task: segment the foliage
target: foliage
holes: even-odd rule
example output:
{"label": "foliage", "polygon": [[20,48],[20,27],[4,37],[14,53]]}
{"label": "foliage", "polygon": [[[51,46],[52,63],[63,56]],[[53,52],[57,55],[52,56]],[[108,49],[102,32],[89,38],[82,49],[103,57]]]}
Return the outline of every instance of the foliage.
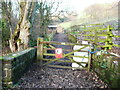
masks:
{"label": "foliage", "polygon": [[1,19],[0,22],[0,27],[2,31],[2,46],[4,47],[6,47],[10,44],[8,43],[10,36],[10,31],[8,27],[8,25],[5,19]]}
{"label": "foliage", "polygon": [[31,47],[37,46],[37,40],[30,39],[29,43],[30,41],[30,47]]}

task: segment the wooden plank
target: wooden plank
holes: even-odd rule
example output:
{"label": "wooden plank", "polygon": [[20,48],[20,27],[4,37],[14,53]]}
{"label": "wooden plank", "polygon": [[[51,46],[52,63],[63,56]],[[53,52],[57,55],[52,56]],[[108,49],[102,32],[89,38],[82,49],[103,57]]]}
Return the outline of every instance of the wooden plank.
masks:
{"label": "wooden plank", "polygon": [[[86,47],[88,46],[85,46],[77,50],[75,50],[71,52],[64,55],[63,54],[63,58],[72,54],[75,52],[85,48]],[[55,59],[50,61],[42,65],[50,64],[49,63],[59,60],[59,58],[57,58]]]}
{"label": "wooden plank", "polygon": [[43,38],[38,38],[37,43],[37,48],[38,46],[37,51],[37,63],[39,63],[38,60],[40,60],[40,65],[41,67],[43,63],[41,59],[43,59],[43,43],[40,42],[43,42]]}
{"label": "wooden plank", "polygon": [[83,36],[94,36],[94,34],[86,34]]}
{"label": "wooden plank", "polygon": [[[65,62],[72,63],[72,61],[68,60],[57,60],[57,62]],[[51,61],[55,59],[46,59],[44,58],[41,60],[46,61]]]}
{"label": "wooden plank", "polygon": [[49,45],[52,49],[56,49],[57,48],[53,46],[49,44]]}
{"label": "wooden plank", "polygon": [[68,58],[74,63],[76,63],[84,68],[84,66],[79,62],[77,62],[71,58]]}
{"label": "wooden plank", "polygon": [[[90,71],[90,67],[91,63],[92,55],[93,54],[89,53],[88,64],[88,71]],[[95,50],[90,48],[90,51],[94,51]]]}
{"label": "wooden plank", "polygon": [[112,45],[99,45],[96,47],[112,47]]}
{"label": "wooden plank", "polygon": [[99,34],[103,35],[101,34],[105,35],[104,34],[106,35],[111,34],[113,33],[111,31],[108,31],[104,32],[99,32]]}
{"label": "wooden plank", "polygon": [[74,67],[66,66],[54,65],[46,65],[50,67],[62,68],[66,68],[70,69],[75,68],[76,69],[87,70],[87,68]]}
{"label": "wooden plank", "polygon": [[103,42],[112,41],[112,38],[108,38],[110,39],[100,39],[96,41],[98,42]]}
{"label": "wooden plank", "polygon": [[89,58],[84,56],[78,56],[70,55],[66,57],[74,57],[85,58]]}
{"label": "wooden plank", "polygon": [[[74,61],[66,60],[57,60],[57,62],[65,62],[72,63],[76,63]],[[41,60],[46,61],[51,61],[55,59],[46,59],[44,58]],[[87,62],[86,62],[80,62],[78,63],[87,64]]]}
{"label": "wooden plank", "polygon": [[92,39],[84,39],[90,41],[95,41]]}
{"label": "wooden plank", "polygon": [[120,45],[114,44],[112,44],[113,46],[120,47]]}
{"label": "wooden plank", "polygon": [[[107,38],[103,39],[99,38],[96,42],[101,42],[112,41],[112,39],[105,39]],[[84,40],[93,41],[93,43],[95,43],[94,40],[90,39],[86,39]]]}
{"label": "wooden plank", "polygon": [[108,36],[108,34],[99,34],[99,32],[97,36]]}
{"label": "wooden plank", "polygon": [[92,31],[92,32],[96,29],[98,30],[96,31],[103,31],[108,29],[106,28],[101,28],[103,27],[100,28],[91,28],[90,30],[90,28],[83,31],[88,32]]}
{"label": "wooden plank", "polygon": [[[61,49],[64,51],[73,51],[73,49]],[[44,50],[54,50],[56,49],[48,48],[44,48]],[[81,50],[79,51],[77,52],[87,52],[89,51]]]}
{"label": "wooden plank", "polygon": [[[112,38],[109,34],[111,34],[112,33],[110,28],[110,24],[109,26],[108,24],[107,29],[108,27],[107,32],[110,32],[107,37],[106,36],[107,40],[112,39]],[[105,47],[105,49],[106,51],[112,48],[111,47],[111,46],[107,47]],[[107,41],[106,43],[105,41],[105,45],[110,45],[110,42],[111,41]]]}
{"label": "wooden plank", "polygon": [[40,36],[37,40],[37,48],[38,46],[37,51],[37,57],[38,59],[42,59],[43,57],[43,44],[40,42],[43,42],[43,38],[40,38]]}
{"label": "wooden plank", "polygon": [[42,41],[43,43],[43,38],[41,38],[40,41],[40,54],[41,60],[43,57],[43,45]]}
{"label": "wooden plank", "polygon": [[40,37],[38,37],[37,40],[37,59],[40,59],[40,44],[39,46],[40,42]]}
{"label": "wooden plank", "polygon": [[51,56],[55,56],[55,54],[45,53],[42,54],[44,55]]}
{"label": "wooden plank", "polygon": [[77,50],[75,50],[71,52],[64,55],[64,57],[68,56],[74,53],[75,52],[79,51],[87,47],[88,46],[85,46]]}
{"label": "wooden plank", "polygon": [[113,35],[113,37],[120,37],[120,35]]}
{"label": "wooden plank", "polygon": [[51,60],[46,63],[43,64],[43,66],[55,61],[59,60],[59,58],[58,58]]}
{"label": "wooden plank", "polygon": [[72,46],[76,45],[89,46],[91,45],[82,44],[78,43],[72,43],[60,42],[55,42],[51,41],[53,42],[45,41],[41,43],[47,44],[51,44],[64,45],[68,45]]}

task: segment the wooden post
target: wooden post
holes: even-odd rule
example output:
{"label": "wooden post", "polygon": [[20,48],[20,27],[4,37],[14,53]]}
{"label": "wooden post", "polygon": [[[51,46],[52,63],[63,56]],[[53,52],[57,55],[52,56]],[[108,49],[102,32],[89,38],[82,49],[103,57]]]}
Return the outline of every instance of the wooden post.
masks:
{"label": "wooden post", "polygon": [[[90,67],[91,61],[91,56],[92,56],[90,52],[87,54],[89,55],[88,60],[88,71],[90,71]],[[91,52],[91,48],[90,46],[90,50]]]}
{"label": "wooden post", "polygon": [[94,32],[94,43],[96,44],[98,39],[97,36],[97,29],[95,27]]}
{"label": "wooden post", "polygon": [[109,32],[110,32],[108,36],[109,40],[108,44],[111,45],[109,48],[110,49],[112,49],[112,36],[111,26],[109,24]]}
{"label": "wooden post", "polygon": [[42,65],[42,60],[39,59],[43,59],[43,38],[40,38],[40,36],[37,40],[37,59],[40,60],[40,64]]}
{"label": "wooden post", "polygon": [[[88,60],[89,58],[88,65],[88,71],[90,71],[91,67],[92,60],[93,56],[93,54],[89,52],[89,56]],[[94,50],[95,49],[91,46],[93,45],[90,46],[90,51],[93,52]]]}
{"label": "wooden post", "polygon": [[[108,34],[106,40],[107,38],[107,42],[104,44],[107,45],[112,45],[112,41],[109,40],[112,40],[111,32],[110,25],[108,25],[107,30]],[[106,51],[113,48],[110,46],[111,47],[106,47],[105,49]]]}
{"label": "wooden post", "polygon": [[[84,26],[84,28],[83,32],[87,29],[85,24]],[[84,40],[85,39],[87,39],[88,38],[86,35],[85,37],[83,33]],[[86,38],[86,37],[87,37],[87,38]]]}

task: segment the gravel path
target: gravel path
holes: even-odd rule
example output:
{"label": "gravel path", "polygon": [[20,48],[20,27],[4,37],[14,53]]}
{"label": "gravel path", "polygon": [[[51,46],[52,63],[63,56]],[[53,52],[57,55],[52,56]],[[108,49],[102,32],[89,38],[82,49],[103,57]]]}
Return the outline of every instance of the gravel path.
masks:
{"label": "gravel path", "polygon": [[[80,70],[64,69],[60,69],[50,68],[46,67],[46,66],[41,68],[39,65],[35,64],[33,64],[29,71],[19,80],[18,85],[14,86],[17,88],[107,88],[107,85],[99,79],[95,73],[86,71],[87,70]],[[67,36],[65,34],[59,33],[61,34],[56,34],[54,41],[64,42],[68,42]],[[60,45],[57,46],[55,47],[70,48],[72,47],[58,46]]]}
{"label": "gravel path", "polygon": [[19,88],[107,88],[107,85],[99,79],[95,73],[86,71],[87,70],[76,70],[74,71],[70,69],[56,69],[44,67],[42,68],[38,66],[35,63],[31,68],[20,80],[18,85],[14,87]]}
{"label": "gravel path", "polygon": [[[60,42],[69,42],[68,39],[67,35],[63,33],[59,33],[55,35],[53,41]],[[61,62],[53,62],[50,64],[54,65],[52,64],[56,65],[67,66],[71,66],[72,64],[73,63]],[[73,47],[68,45],[52,45],[57,48],[68,49],[72,50]],[[70,53],[70,51],[63,51],[64,54]],[[65,57],[66,58],[59,59],[62,60],[69,60],[69,59]]]}

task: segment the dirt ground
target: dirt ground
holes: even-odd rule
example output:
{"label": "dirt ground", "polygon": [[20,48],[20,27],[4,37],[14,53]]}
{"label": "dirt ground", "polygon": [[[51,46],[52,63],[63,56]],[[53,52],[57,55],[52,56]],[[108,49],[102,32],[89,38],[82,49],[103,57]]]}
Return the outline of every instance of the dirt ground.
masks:
{"label": "dirt ground", "polygon": [[16,84],[15,88],[107,88],[107,85],[103,82],[98,77],[95,73],[86,71],[87,70],[79,70],[63,69],[57,69],[45,67],[42,68],[38,66],[35,63],[31,68],[19,81],[18,85]]}
{"label": "dirt ground", "polygon": [[[46,67],[41,67],[37,64],[33,64],[29,71],[27,72],[26,73],[19,81],[14,87],[17,88],[107,88],[108,86],[101,80],[99,78],[94,72],[89,72],[85,70],[80,70],[64,69],[60,69],[50,68],[49,66],[49,68],[45,66]],[[54,39],[53,41],[65,42],[69,42],[68,39],[66,35],[62,33],[61,33],[54,35]],[[55,47],[67,48],[71,48],[72,47],[68,47],[60,46],[59,45]]]}

